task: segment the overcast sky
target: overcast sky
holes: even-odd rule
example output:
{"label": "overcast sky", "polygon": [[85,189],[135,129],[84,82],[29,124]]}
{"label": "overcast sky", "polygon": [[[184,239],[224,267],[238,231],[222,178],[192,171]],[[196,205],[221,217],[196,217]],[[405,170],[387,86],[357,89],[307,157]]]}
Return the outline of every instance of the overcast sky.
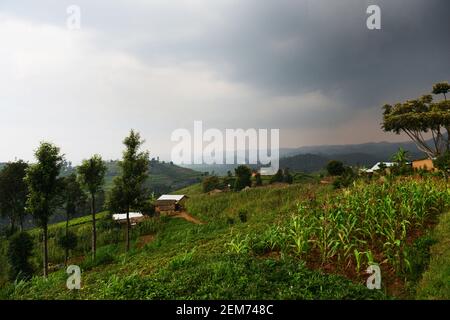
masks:
{"label": "overcast sky", "polygon": [[[407,139],[380,130],[381,105],[419,96],[430,91],[433,83],[450,80],[449,0],[309,0],[290,1],[286,0],[162,0],[84,1],[44,0],[38,1],[0,0],[0,162],[18,159],[32,160],[34,150],[42,140],[49,140],[60,146],[67,158],[75,163],[98,152],[106,159],[121,157],[122,139],[132,127],[141,133],[152,156],[160,155],[166,158],[174,144],[170,140],[171,132],[179,127],[193,130],[193,120],[202,120],[205,128],[279,128],[281,147],[323,144],[338,144]],[[381,7],[381,30],[368,30],[366,26],[366,9],[372,3]],[[81,28],[73,31],[67,28],[67,7],[74,4],[81,9]]]}

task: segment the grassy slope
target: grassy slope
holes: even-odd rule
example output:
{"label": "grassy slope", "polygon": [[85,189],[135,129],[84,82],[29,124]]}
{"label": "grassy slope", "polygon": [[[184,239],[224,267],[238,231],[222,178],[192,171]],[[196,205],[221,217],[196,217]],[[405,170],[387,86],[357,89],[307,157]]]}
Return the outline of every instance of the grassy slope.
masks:
{"label": "grassy slope", "polygon": [[[134,249],[128,254],[122,253],[123,243],[115,247],[110,245],[99,249],[99,263],[83,263],[83,288],[78,292],[69,292],[65,287],[66,275],[63,270],[52,273],[47,281],[36,276],[30,283],[22,283],[3,290],[3,297],[14,298],[64,299],[79,298],[99,299],[106,298],[161,299],[242,298],[246,299],[257,298],[311,299],[376,298],[383,297],[382,293],[367,290],[363,285],[355,284],[340,276],[323,274],[317,271],[308,270],[300,261],[287,257],[240,255],[228,253],[228,245],[237,233],[243,235],[256,232],[262,232],[270,225],[290,214],[295,208],[297,201],[313,193],[320,195],[331,191],[327,187],[306,184],[300,185],[258,188],[238,193],[224,193],[209,196],[197,193],[199,187],[192,186],[185,192],[192,196],[187,204],[189,212],[207,224],[197,225],[175,218],[163,218],[154,240],[138,250],[134,243]],[[238,214],[242,209],[248,211],[248,220],[245,224],[239,221]],[[103,259],[104,253],[110,252],[107,259]],[[230,224],[232,218],[234,223]]]}
{"label": "grassy slope", "polygon": [[[190,184],[197,183],[200,179],[201,173],[193,170],[168,163],[163,163],[154,161],[150,163],[150,175],[146,185],[151,188],[151,189],[164,192],[178,189]],[[105,189],[109,189],[112,185],[113,178],[119,174],[119,168],[116,161],[111,161],[106,163],[108,168],[105,180]]]}
{"label": "grassy slope", "polygon": [[428,270],[425,272],[417,290],[417,299],[449,299],[450,295],[450,212],[449,212],[440,216],[439,222],[433,232],[433,237],[438,242],[431,247],[431,260]]}

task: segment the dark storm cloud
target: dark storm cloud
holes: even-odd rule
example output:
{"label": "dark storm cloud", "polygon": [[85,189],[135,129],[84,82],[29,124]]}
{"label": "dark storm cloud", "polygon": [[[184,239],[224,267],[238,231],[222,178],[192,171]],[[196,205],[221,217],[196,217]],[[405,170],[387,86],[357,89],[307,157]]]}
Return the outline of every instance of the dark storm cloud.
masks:
{"label": "dark storm cloud", "polygon": [[[189,59],[207,61],[214,66],[226,66],[221,72],[236,81],[256,86],[269,94],[282,95],[295,95],[318,90],[352,107],[370,107],[396,97],[415,93],[428,88],[434,82],[448,79],[450,67],[450,44],[448,40],[450,2],[443,0],[421,1],[359,1],[355,0],[335,1],[279,1],[270,3],[259,1],[245,1],[225,13],[227,24],[214,24],[200,37],[179,47],[175,44],[169,49]],[[369,3],[380,5],[382,12],[382,30],[372,32],[366,28],[366,9]],[[148,52],[155,50],[150,46]]]}
{"label": "dark storm cloud", "polygon": [[[83,11],[83,27],[98,29],[103,35],[103,45],[133,52],[144,61],[168,63],[199,62],[206,63],[219,74],[228,80],[256,87],[269,95],[297,95],[317,90],[350,107],[371,107],[389,100],[428,90],[431,83],[448,79],[450,67],[450,45],[448,34],[450,27],[450,2],[446,0],[375,0],[371,1],[351,0],[297,0],[263,1],[257,0],[235,1],[209,1],[196,6],[196,2],[157,2],[125,1],[112,2],[102,1],[78,1]],[[60,24],[65,17],[60,13],[71,1],[60,1],[46,0],[39,6],[29,6],[10,1],[4,1],[19,14]],[[382,30],[371,31],[366,28],[366,10],[369,4],[380,5],[382,14]]]}
{"label": "dark storm cloud", "polygon": [[[89,113],[90,126],[82,132],[89,136],[102,123],[104,132],[115,132],[119,138],[131,126],[139,125],[145,135],[152,138],[152,145],[168,153],[171,129],[191,126],[194,120],[203,120],[206,127],[227,128],[279,128],[291,145],[347,143],[386,139],[379,127],[380,107],[383,103],[407,99],[429,92],[433,83],[450,79],[449,0],[272,0],[148,0],[42,0],[38,1],[0,0],[0,34],[2,42],[0,49],[1,84],[0,103],[11,116],[21,120],[13,124],[5,115],[0,127],[7,135],[13,130],[25,137],[24,130],[37,139],[52,138],[68,142],[75,157],[86,156],[86,147],[74,133],[80,131],[75,120],[70,123],[72,130],[55,128],[51,120],[55,113],[71,113],[84,123],[85,113]],[[73,3],[81,8],[81,31],[72,33],[66,27],[67,7]],[[381,6],[381,30],[370,31],[366,27],[366,9],[371,3]],[[24,141],[20,144],[0,146],[12,157],[23,150],[32,150],[37,142]],[[120,154],[119,150],[108,147],[111,138],[106,135],[93,142],[105,147],[100,151],[93,144],[90,150]],[[45,132],[34,125],[36,115],[40,115]],[[29,119],[21,118],[20,109],[40,110],[35,113],[26,112]]]}

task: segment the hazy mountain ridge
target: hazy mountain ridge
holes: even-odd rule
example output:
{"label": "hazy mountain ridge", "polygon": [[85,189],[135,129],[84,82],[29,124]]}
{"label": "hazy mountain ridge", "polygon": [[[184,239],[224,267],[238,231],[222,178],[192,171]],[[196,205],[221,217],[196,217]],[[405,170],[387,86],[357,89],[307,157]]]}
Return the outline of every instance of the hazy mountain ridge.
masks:
{"label": "hazy mountain ridge", "polygon": [[287,157],[302,154],[322,154],[326,155],[343,154],[368,154],[380,158],[384,158],[384,161],[388,161],[395,152],[397,152],[400,147],[404,149],[410,153],[411,159],[420,158],[425,155],[418,149],[414,142],[388,142],[385,141],[381,142],[372,142],[360,144],[336,145],[303,146],[298,148],[285,148],[280,151],[280,157]]}
{"label": "hazy mountain ridge", "polygon": [[[414,143],[409,142],[372,142],[360,144],[338,145],[305,146],[297,148],[281,148],[279,152],[280,156],[279,168],[288,168],[294,171],[300,171],[308,173],[315,172],[323,169],[330,160],[338,160],[343,162],[347,165],[365,167],[370,167],[379,162],[386,162],[391,161],[393,155],[397,152],[400,147],[408,151],[411,160],[423,158],[425,157],[424,153],[419,150]],[[208,172],[223,175],[237,167],[237,165],[226,164],[218,165],[200,165],[181,165],[184,167],[203,172]],[[252,168],[256,168],[256,165],[251,165]]]}

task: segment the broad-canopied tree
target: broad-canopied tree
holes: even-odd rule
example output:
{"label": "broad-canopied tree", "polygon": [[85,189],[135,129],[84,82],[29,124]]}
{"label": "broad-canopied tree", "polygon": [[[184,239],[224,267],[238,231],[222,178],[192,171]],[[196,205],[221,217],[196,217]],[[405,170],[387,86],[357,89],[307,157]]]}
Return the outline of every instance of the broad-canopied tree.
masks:
{"label": "broad-canopied tree", "polygon": [[[383,106],[383,120],[382,127],[384,131],[391,132],[398,134],[402,132],[408,135],[411,140],[414,141],[418,148],[432,158],[436,157],[450,149],[450,101],[447,101],[445,96],[449,89],[449,85],[445,83],[434,84],[433,91],[434,94],[444,94],[444,100],[435,102],[434,103],[432,95],[425,95],[418,99],[411,100],[393,105],[387,104]],[[426,134],[430,134],[432,143],[428,144]]]}
{"label": "broad-canopied tree", "polygon": [[104,178],[107,168],[105,164],[100,155],[95,155],[88,160],[83,160],[81,165],[77,168],[80,183],[83,188],[89,193],[90,197],[91,204],[92,226],[92,255],[94,259],[96,255],[96,242],[97,238],[96,229],[96,208],[95,204],[96,199],[96,195],[102,190],[104,182]]}
{"label": "broad-canopied tree", "polygon": [[60,153],[59,148],[48,142],[42,142],[34,154],[38,162],[29,166],[26,171],[25,181],[28,187],[28,194],[26,202],[26,211],[32,215],[37,225],[42,229],[43,235],[43,273],[46,278],[48,274],[48,225],[49,219],[60,205],[61,181],[59,177],[60,172],[63,162],[63,157]]}

